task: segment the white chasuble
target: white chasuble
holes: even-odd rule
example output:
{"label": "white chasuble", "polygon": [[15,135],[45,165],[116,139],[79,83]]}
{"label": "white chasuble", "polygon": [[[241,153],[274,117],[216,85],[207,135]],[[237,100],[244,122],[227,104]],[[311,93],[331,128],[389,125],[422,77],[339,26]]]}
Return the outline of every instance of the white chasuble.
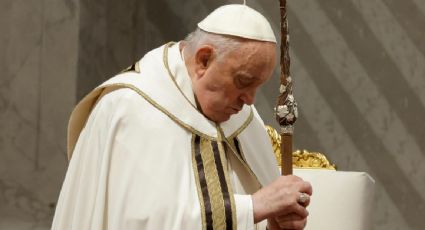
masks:
{"label": "white chasuble", "polygon": [[270,142],[263,124],[254,107],[245,105],[239,113],[232,116],[228,121],[218,124],[206,119],[195,107],[191,83],[177,44],[168,44],[150,52],[130,68],[105,82],[90,93],[77,105],[71,116],[68,129],[68,154],[70,161],[55,213],[52,229],[65,230],[80,230],[121,229],[125,230],[148,229],[156,230],[161,229],[248,229],[263,228],[254,225],[251,194],[276,179],[279,175]]}

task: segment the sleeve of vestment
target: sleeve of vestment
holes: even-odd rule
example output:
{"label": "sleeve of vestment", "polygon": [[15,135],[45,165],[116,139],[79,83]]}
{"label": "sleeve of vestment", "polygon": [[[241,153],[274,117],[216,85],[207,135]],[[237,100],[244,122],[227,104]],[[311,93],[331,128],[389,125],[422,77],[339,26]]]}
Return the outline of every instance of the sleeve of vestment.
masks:
{"label": "sleeve of vestment", "polygon": [[235,194],[235,200],[237,213],[238,229],[242,230],[243,229],[250,230],[254,229],[253,208],[252,200],[251,195],[243,195]]}

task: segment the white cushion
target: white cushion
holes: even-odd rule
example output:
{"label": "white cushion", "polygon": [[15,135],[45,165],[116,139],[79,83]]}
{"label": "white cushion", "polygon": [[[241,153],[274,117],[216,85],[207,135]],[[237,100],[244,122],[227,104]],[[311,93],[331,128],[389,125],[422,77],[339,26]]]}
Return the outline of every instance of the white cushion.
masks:
{"label": "white cushion", "polygon": [[309,214],[306,230],[364,230],[371,229],[372,212],[374,192],[374,181],[366,172],[350,172],[314,169],[294,169],[294,174],[311,183],[313,188],[313,194],[310,205],[308,208]]}

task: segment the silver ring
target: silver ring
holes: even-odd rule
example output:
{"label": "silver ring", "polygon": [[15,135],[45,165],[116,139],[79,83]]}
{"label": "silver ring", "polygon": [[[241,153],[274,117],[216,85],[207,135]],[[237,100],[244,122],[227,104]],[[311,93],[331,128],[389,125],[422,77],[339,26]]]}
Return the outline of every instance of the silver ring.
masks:
{"label": "silver ring", "polygon": [[302,204],[307,202],[310,198],[310,196],[306,193],[301,193],[299,197],[298,198],[298,203],[301,203]]}

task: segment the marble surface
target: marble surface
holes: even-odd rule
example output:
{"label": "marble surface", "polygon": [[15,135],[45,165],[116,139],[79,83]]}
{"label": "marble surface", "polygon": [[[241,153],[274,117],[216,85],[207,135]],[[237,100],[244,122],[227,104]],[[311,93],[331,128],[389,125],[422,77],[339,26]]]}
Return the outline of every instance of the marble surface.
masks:
{"label": "marble surface", "polygon": [[75,102],[75,90],[77,63],[78,21],[78,1],[62,1],[48,0],[38,1],[6,0],[1,2],[0,27],[2,31],[0,35],[0,48],[2,52],[0,59],[2,74],[0,80],[0,229],[22,230],[31,229],[49,229],[56,201],[66,168],[65,149],[65,141],[66,125],[69,114]]}
{"label": "marble surface", "polygon": [[[367,171],[376,181],[374,224],[371,229],[419,230],[425,227],[422,217],[425,212],[425,147],[425,125],[422,121],[425,114],[425,54],[422,25],[425,20],[425,2],[420,0],[320,1],[288,1],[291,39],[292,76],[295,81],[295,94],[302,115],[295,125],[295,148],[324,152],[343,171]],[[69,114],[75,103],[94,87],[142,57],[146,52],[166,42],[179,40],[196,27],[196,23],[217,6],[227,3],[239,3],[243,1],[201,1],[183,0],[178,2],[170,0],[147,1],[127,0],[120,1],[106,0],[44,0],[40,1],[4,0],[0,2],[0,69],[3,73],[0,78],[0,229],[48,229],[66,168],[65,151],[66,125]],[[277,68],[273,77],[257,94],[256,106],[266,123],[276,126],[273,114],[274,101],[278,93],[278,73]],[[271,22],[275,32],[279,35],[279,17],[276,2],[248,0],[247,4],[264,13]]]}

